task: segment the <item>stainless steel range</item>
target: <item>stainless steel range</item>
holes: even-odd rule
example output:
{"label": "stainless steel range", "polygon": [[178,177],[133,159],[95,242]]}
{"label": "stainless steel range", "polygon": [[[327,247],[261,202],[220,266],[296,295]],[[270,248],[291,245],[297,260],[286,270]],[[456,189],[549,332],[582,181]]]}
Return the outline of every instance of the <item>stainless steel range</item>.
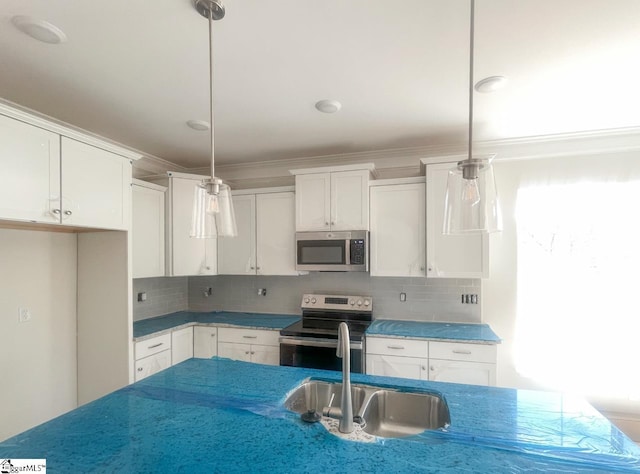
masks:
{"label": "stainless steel range", "polygon": [[302,320],[280,330],[280,365],[335,370],[341,370],[341,359],[336,356],[338,333],[338,327],[341,322],[346,322],[349,327],[351,351],[351,372],[364,373],[365,367],[364,334],[372,320],[372,298],[368,296],[353,296],[305,294],[302,299]]}

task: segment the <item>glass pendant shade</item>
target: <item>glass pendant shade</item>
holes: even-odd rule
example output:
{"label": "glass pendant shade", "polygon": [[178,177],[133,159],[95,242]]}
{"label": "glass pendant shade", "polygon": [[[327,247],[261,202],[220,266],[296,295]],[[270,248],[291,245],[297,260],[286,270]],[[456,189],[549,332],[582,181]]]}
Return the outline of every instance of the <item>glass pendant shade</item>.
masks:
{"label": "glass pendant shade", "polygon": [[494,174],[491,162],[493,157],[483,159],[472,159],[459,162],[456,168],[449,171],[445,199],[445,211],[443,227],[443,234],[447,235],[497,232],[502,230],[502,221],[497,194]]}
{"label": "glass pendant shade", "polygon": [[229,186],[223,183],[219,183],[219,191],[217,194],[209,192],[207,184],[206,183],[195,186],[190,236],[197,238],[206,238],[233,237],[237,236],[237,229],[230,188]]}

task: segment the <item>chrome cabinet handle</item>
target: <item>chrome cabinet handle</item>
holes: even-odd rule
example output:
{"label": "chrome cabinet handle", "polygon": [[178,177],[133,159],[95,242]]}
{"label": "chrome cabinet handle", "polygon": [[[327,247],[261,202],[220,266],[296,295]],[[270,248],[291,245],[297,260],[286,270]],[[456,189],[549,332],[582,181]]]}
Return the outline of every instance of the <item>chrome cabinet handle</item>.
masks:
{"label": "chrome cabinet handle", "polygon": [[254,266],[250,266],[250,269],[253,270],[255,269]]}
{"label": "chrome cabinet handle", "polygon": [[54,209],[51,211],[52,213],[57,215],[61,213],[61,210],[59,209]]}
{"label": "chrome cabinet handle", "polygon": [[164,344],[162,343],[157,343],[159,344],[152,345],[148,347],[148,349],[152,349],[160,346]]}
{"label": "chrome cabinet handle", "polygon": [[140,367],[136,370],[139,372],[143,371],[143,369],[144,368]]}
{"label": "chrome cabinet handle", "polygon": [[406,348],[404,346],[394,345],[388,345],[387,347],[390,349],[396,349],[401,350]]}
{"label": "chrome cabinet handle", "polygon": [[251,351],[251,354],[253,355],[256,353],[253,351]]}
{"label": "chrome cabinet handle", "polygon": [[216,333],[211,333],[211,337],[215,337],[216,335]]}
{"label": "chrome cabinet handle", "polygon": [[243,335],[243,338],[250,339],[257,339],[257,336],[255,336]]}
{"label": "chrome cabinet handle", "polygon": [[435,367],[434,366],[430,366],[430,370],[433,371],[435,371]]}
{"label": "chrome cabinet handle", "polygon": [[72,211],[68,210],[66,210],[65,209],[64,214],[68,216],[72,215]]}
{"label": "chrome cabinet handle", "polygon": [[472,353],[471,351],[461,350],[453,350],[452,352],[456,354],[458,354],[471,355]]}
{"label": "chrome cabinet handle", "polygon": [[248,351],[246,351],[245,354],[248,355],[251,353]]}
{"label": "chrome cabinet handle", "polygon": [[426,369],[427,371],[426,366],[421,366],[421,369],[426,371]]}
{"label": "chrome cabinet handle", "polygon": [[325,226],[328,226],[329,224],[329,222],[325,222]]}

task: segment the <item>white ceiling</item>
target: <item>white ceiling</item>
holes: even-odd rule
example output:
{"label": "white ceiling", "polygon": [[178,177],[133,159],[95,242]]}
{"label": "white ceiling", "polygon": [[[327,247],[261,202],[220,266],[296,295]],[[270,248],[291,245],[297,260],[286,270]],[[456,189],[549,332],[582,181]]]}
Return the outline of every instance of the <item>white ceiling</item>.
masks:
{"label": "white ceiling", "polygon": [[[226,0],[227,16],[214,24],[216,143],[216,162],[226,164],[383,149],[465,143],[467,131],[467,104],[469,0]],[[0,7],[0,97],[186,167],[207,166],[209,145],[207,133],[193,131],[184,124],[188,119],[208,119],[208,56],[207,21],[195,11],[190,0],[106,0],[2,0]],[[482,140],[640,126],[640,1],[634,0],[476,0],[476,79],[492,75],[508,75],[508,87],[496,93],[475,95],[475,133]],[[68,42],[58,45],[40,43],[20,32],[9,22],[13,15],[30,15],[53,23],[68,35]],[[328,115],[317,112],[313,103],[324,98],[338,99],[344,106],[338,114]]]}

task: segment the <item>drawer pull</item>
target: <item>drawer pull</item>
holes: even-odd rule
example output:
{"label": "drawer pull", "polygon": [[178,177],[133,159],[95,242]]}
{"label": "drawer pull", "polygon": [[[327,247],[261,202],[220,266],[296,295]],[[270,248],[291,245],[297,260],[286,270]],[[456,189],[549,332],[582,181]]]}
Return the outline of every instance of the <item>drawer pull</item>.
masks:
{"label": "drawer pull", "polygon": [[406,348],[404,346],[396,345],[388,345],[387,348],[392,349],[402,350]]}
{"label": "drawer pull", "polygon": [[465,350],[453,350],[452,352],[456,354],[458,354],[471,355],[472,353],[471,351]]}
{"label": "drawer pull", "polygon": [[155,344],[148,347],[148,349],[152,349],[160,346],[164,344],[162,343],[157,343],[159,344]]}
{"label": "drawer pull", "polygon": [[143,371],[143,369],[144,368],[140,367],[136,370],[139,372]]}
{"label": "drawer pull", "polygon": [[244,335],[243,338],[250,339],[257,339],[257,336],[252,336]]}
{"label": "drawer pull", "polygon": [[216,333],[211,333],[211,337],[215,337],[216,335]]}

